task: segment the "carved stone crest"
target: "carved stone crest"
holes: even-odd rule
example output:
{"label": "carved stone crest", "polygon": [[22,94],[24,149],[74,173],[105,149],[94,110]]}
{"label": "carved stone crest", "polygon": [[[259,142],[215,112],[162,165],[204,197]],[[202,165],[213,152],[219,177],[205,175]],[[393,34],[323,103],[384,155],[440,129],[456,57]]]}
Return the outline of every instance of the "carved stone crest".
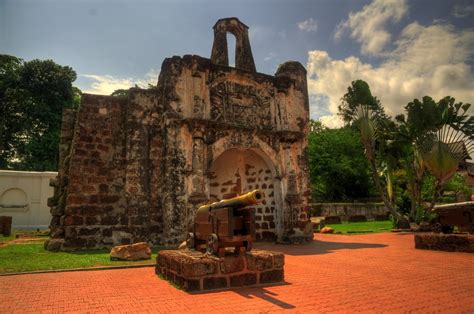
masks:
{"label": "carved stone crest", "polygon": [[249,125],[259,128],[272,129],[271,118],[271,105],[272,99],[271,95],[265,95],[264,92],[254,86],[248,85],[244,85],[228,81],[217,83],[212,89],[211,87],[211,120],[225,122],[234,124]]}

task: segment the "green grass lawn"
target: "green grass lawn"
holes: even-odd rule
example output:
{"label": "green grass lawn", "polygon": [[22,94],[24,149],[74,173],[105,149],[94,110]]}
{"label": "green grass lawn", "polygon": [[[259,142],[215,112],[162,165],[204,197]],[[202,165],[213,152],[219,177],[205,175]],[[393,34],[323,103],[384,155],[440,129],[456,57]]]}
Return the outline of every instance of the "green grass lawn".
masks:
{"label": "green grass lawn", "polygon": [[342,232],[343,234],[347,234],[349,230],[353,235],[352,231],[356,233],[366,233],[360,231],[373,231],[370,233],[385,232],[389,232],[392,228],[392,221],[370,221],[366,222],[354,222],[352,223],[344,222],[341,224],[337,224],[325,225],[332,228],[337,232]]}
{"label": "green grass lawn", "polygon": [[109,255],[110,250],[95,250],[72,252],[57,252],[55,253],[44,250],[43,243],[27,243],[23,244],[11,244],[0,248],[0,273],[33,271],[42,270],[67,269],[78,268],[87,268],[103,266],[140,265],[153,263],[156,259],[157,248],[151,249],[154,253],[151,260],[130,262],[124,261],[111,261]]}
{"label": "green grass lawn", "polygon": [[1,234],[0,235],[0,243],[8,241],[15,239],[15,232],[12,232],[10,236],[6,237]]}

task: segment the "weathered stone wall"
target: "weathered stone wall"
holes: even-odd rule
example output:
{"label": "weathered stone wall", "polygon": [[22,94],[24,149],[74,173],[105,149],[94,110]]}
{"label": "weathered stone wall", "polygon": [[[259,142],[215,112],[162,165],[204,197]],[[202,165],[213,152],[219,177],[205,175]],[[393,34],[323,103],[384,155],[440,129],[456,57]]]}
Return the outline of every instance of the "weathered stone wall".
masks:
{"label": "weathered stone wall", "polygon": [[[65,235],[65,248],[88,247],[95,247],[99,244],[112,245],[125,240],[122,233],[126,233],[130,230],[119,229],[127,225],[128,219],[126,211],[124,190],[125,150],[123,138],[126,102],[119,98],[100,96],[83,95],[81,107],[78,112],[70,155],[65,213],[62,217]],[[119,226],[120,228],[109,228],[112,226]]]}
{"label": "weathered stone wall", "polygon": [[336,216],[340,217],[343,221],[348,221],[351,216],[355,216],[359,215],[364,216],[368,219],[375,219],[376,217],[386,215],[387,217],[389,212],[383,203],[312,203],[311,206],[312,214],[315,216],[322,216],[326,217],[331,216]]}
{"label": "weathered stone wall", "polygon": [[[84,95],[83,102],[75,118],[74,137],[70,136],[71,117],[63,121],[62,145],[63,149],[59,179],[67,183],[57,184],[56,195],[64,198],[64,204],[55,216],[52,226],[58,248],[95,247],[146,240],[153,243],[174,244],[181,240],[192,225],[195,210],[202,204],[258,188],[266,192],[264,203],[256,207],[257,235],[259,239],[273,239],[280,237],[306,214],[309,196],[306,139],[309,111],[305,68],[297,62],[288,62],[280,66],[274,77],[252,71],[253,60],[241,60],[238,67],[232,68],[202,57],[187,55],[165,59],[162,65],[157,87],[149,90],[131,89],[128,99],[89,95]],[[246,48],[246,27],[233,17],[219,24],[219,34],[229,26],[242,37],[238,44],[241,52],[236,58],[251,57],[250,46]]]}

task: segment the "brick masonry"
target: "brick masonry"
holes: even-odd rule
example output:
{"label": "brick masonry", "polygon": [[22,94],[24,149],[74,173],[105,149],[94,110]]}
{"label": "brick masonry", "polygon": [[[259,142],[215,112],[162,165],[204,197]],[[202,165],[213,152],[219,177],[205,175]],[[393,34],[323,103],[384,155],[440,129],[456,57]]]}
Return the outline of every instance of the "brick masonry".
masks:
{"label": "brick masonry", "polygon": [[159,252],[155,270],[156,274],[169,281],[188,292],[194,292],[210,290],[235,288],[236,287],[244,287],[280,283],[284,281],[284,254],[276,252],[261,250],[253,250],[244,254],[238,255],[227,255],[223,257],[217,257],[194,251],[184,250],[165,250]]}
{"label": "brick masonry", "polygon": [[422,234],[415,234],[414,241],[415,239],[415,248],[420,249],[435,250],[453,252],[459,252],[474,253],[474,235],[468,234],[448,234],[424,233]]}
{"label": "brick masonry", "polygon": [[[309,192],[307,154],[307,128],[309,112],[306,71],[300,63],[291,61],[281,65],[274,76],[256,72],[248,38],[248,27],[235,18],[220,19],[213,28],[215,37],[211,59],[190,55],[164,59],[157,86],[147,90],[132,88],[126,98],[84,94],[78,111],[64,111],[60,142],[60,165],[57,179],[52,182],[56,192],[49,202],[53,218],[51,222],[52,239],[45,244],[48,250],[71,250],[102,247],[146,241],[151,244],[174,245],[182,241],[193,222],[195,210],[203,204],[258,188],[263,190],[266,196],[264,202],[256,208],[256,238],[273,240],[281,237],[300,220],[307,216]],[[236,67],[229,67],[225,40],[226,31],[236,35],[238,50]]]}

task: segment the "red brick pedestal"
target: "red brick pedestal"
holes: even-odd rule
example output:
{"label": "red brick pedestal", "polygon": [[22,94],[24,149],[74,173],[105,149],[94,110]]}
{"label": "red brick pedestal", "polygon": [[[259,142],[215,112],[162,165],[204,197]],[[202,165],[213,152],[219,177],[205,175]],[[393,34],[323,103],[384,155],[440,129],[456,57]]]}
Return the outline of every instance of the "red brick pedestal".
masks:
{"label": "red brick pedestal", "polygon": [[156,274],[169,281],[188,292],[233,288],[235,287],[252,286],[277,283],[284,281],[284,254],[270,251],[254,250],[242,255],[227,255],[221,258],[204,254],[199,252],[186,250],[164,250],[159,252],[157,257]]}
{"label": "red brick pedestal", "polygon": [[415,248],[420,249],[424,249],[444,251],[474,253],[474,235],[466,234],[446,234],[426,233],[421,234],[416,234],[414,238],[415,240]]}

